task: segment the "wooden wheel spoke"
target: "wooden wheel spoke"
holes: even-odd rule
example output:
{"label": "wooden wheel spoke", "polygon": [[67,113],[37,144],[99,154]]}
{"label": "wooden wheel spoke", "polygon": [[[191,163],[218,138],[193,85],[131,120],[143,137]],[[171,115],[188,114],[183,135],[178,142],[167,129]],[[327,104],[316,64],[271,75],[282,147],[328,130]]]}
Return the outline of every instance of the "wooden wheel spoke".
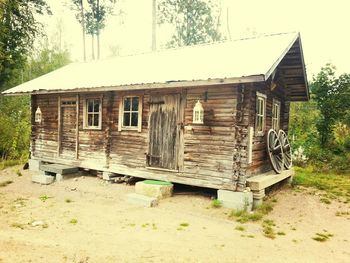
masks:
{"label": "wooden wheel spoke", "polygon": [[282,144],[283,158],[284,162],[284,166],[286,169],[290,169],[292,165],[291,151],[291,147],[289,142],[287,134],[282,130],[281,129],[278,133],[278,136]]}

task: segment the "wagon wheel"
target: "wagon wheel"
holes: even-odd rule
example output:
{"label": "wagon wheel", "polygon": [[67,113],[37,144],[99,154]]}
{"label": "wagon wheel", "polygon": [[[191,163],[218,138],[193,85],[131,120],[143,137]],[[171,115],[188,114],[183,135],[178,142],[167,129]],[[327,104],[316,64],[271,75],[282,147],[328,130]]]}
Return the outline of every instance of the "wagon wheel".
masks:
{"label": "wagon wheel", "polygon": [[283,151],[284,161],[284,166],[286,169],[290,169],[292,165],[292,153],[290,145],[287,134],[282,130],[279,130],[278,135],[279,138],[281,142]]}
{"label": "wagon wheel", "polygon": [[283,169],[284,163],[282,145],[278,135],[273,129],[270,129],[268,133],[267,140],[267,147],[270,160],[272,166],[276,173],[281,173]]}

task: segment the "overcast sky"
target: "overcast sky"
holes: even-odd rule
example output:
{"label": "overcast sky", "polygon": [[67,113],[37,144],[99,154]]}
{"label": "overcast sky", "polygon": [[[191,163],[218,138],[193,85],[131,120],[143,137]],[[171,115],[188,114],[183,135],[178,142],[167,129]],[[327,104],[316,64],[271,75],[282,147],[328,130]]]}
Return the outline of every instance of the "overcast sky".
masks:
{"label": "overcast sky", "polygon": [[[301,33],[303,47],[306,65],[310,80],[313,74],[317,73],[321,67],[330,62],[336,66],[339,74],[346,72],[350,74],[350,20],[349,16],[350,0],[295,0],[291,1],[281,0],[217,0],[222,10],[221,29],[222,34],[228,36],[226,18],[227,8],[229,12],[229,26],[232,39],[242,38],[255,33],[259,34],[297,31]],[[121,9],[124,13],[122,17],[118,16],[112,16],[108,18],[106,27],[101,34],[101,57],[105,58],[117,52],[121,55],[126,55],[145,52],[149,52],[151,48],[151,42],[152,0],[119,0],[116,6],[116,13]],[[47,0],[53,12],[53,16],[43,18],[47,34],[52,37],[57,35],[57,26],[60,19],[63,27],[62,34],[62,40],[68,47],[74,60],[82,60],[82,52],[81,27],[76,21],[74,15],[67,6],[68,0],[59,1],[55,0]],[[157,29],[157,47],[161,49],[169,39],[171,33],[169,28],[163,26]],[[91,39],[87,36],[87,57],[91,59]]]}

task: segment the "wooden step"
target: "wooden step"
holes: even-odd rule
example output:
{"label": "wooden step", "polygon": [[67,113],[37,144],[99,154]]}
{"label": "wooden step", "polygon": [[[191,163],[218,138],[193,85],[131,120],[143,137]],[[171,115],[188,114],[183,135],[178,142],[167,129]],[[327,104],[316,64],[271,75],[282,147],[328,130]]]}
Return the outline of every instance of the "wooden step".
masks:
{"label": "wooden step", "polygon": [[277,174],[273,171],[255,176],[253,176],[247,179],[247,186],[253,191],[259,191],[271,186],[288,178],[293,176],[294,174],[294,170],[285,170],[278,174]]}

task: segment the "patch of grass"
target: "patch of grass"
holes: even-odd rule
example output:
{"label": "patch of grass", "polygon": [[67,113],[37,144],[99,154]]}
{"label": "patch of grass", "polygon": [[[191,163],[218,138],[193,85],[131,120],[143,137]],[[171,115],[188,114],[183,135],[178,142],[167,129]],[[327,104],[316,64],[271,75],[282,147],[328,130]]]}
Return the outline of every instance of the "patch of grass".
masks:
{"label": "patch of grass", "polygon": [[324,242],[328,240],[330,240],[328,239],[334,235],[329,233],[328,233],[325,229],[323,233],[316,233],[314,237],[311,238],[314,240],[320,242]]}
{"label": "patch of grass", "polygon": [[3,182],[0,182],[0,187],[6,187],[8,185],[13,183],[13,181],[9,180],[7,180]]}
{"label": "patch of grass", "polygon": [[345,217],[349,215],[350,215],[350,212],[346,211],[337,211],[335,215],[339,217],[345,216],[343,217]]}
{"label": "patch of grass", "polygon": [[256,237],[252,234],[247,235],[248,238],[254,238]]}
{"label": "patch of grass", "polygon": [[0,170],[2,170],[6,168],[21,164],[22,164],[22,161],[20,160],[3,160],[1,161],[0,162]]}
{"label": "patch of grass", "polygon": [[24,230],[25,229],[25,225],[23,224],[17,223],[13,223],[12,222],[11,227],[18,228]]}
{"label": "patch of grass", "polygon": [[222,205],[222,201],[221,201],[217,199],[213,199],[211,202],[211,207],[216,208],[220,208]]}
{"label": "patch of grass", "polygon": [[257,209],[257,211],[265,215],[272,211],[273,209],[273,204],[271,200],[267,200],[263,202]]}
{"label": "patch of grass", "polygon": [[275,230],[274,232],[273,226],[275,226],[275,222],[274,224],[273,220],[265,219],[267,220],[264,220],[262,224],[264,236],[271,239],[275,239],[276,235]]}
{"label": "patch of grass", "polygon": [[244,223],[251,221],[254,222],[261,220],[261,219],[263,216],[264,215],[258,212],[250,212],[252,213],[242,210],[232,210],[229,216],[231,218],[235,217],[237,222]]}
{"label": "patch of grass", "polygon": [[23,176],[20,170],[17,170],[16,173],[18,177],[19,177]]}
{"label": "patch of grass", "polygon": [[324,173],[314,172],[312,167],[305,168],[295,167],[295,175],[293,178],[293,185],[296,186],[313,187],[319,190],[325,191],[328,195],[328,199],[332,199],[331,196],[338,199],[341,197],[345,199],[350,196],[350,174],[342,174],[342,175],[331,173]]}
{"label": "patch of grass", "polygon": [[320,202],[327,204],[331,204],[331,202],[328,198],[322,197],[321,199],[320,197]]}
{"label": "patch of grass", "polygon": [[65,198],[65,202],[68,203],[74,202],[69,198]]}
{"label": "patch of grass", "polygon": [[157,230],[157,227],[155,223],[152,223],[152,228],[153,230]]}
{"label": "patch of grass", "polygon": [[39,197],[39,199],[43,202],[45,202],[49,199],[53,197],[47,196],[46,194]]}
{"label": "patch of grass", "polygon": [[79,221],[75,218],[73,218],[68,222],[71,224],[76,225],[78,222]]}
{"label": "patch of grass", "polygon": [[273,220],[267,219],[263,221],[263,224],[268,226],[272,226],[270,227],[275,226],[276,226]]}
{"label": "patch of grass", "polygon": [[244,231],[247,229],[245,227],[241,225],[242,226],[237,226],[236,225],[235,230],[240,231]]}
{"label": "patch of grass", "polygon": [[179,226],[184,227],[188,227],[189,225],[189,223],[184,222],[179,224],[181,225]]}
{"label": "patch of grass", "polygon": [[146,224],[142,224],[141,227],[144,228],[148,227],[149,225],[149,223],[144,223]]}
{"label": "patch of grass", "polygon": [[280,231],[276,233],[278,234],[276,235],[286,235],[286,233],[282,231]]}

